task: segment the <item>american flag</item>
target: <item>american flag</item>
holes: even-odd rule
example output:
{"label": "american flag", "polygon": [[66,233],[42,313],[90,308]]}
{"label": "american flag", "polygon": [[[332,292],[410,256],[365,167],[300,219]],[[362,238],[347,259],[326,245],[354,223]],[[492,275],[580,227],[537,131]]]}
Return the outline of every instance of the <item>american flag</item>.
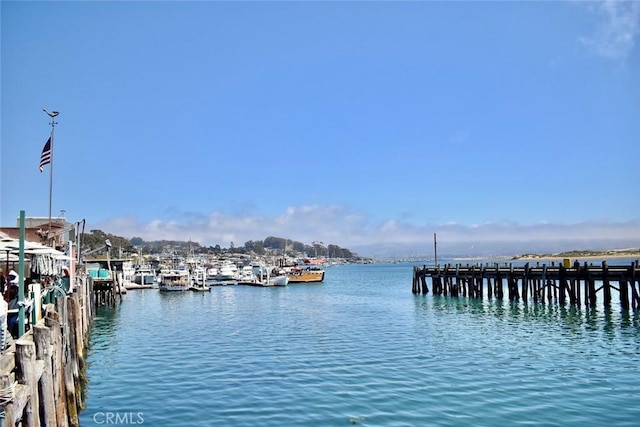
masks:
{"label": "american flag", "polygon": [[40,172],[42,173],[45,165],[51,163],[51,138],[50,136],[48,140],[46,143],[43,148],[41,155],[39,167]]}

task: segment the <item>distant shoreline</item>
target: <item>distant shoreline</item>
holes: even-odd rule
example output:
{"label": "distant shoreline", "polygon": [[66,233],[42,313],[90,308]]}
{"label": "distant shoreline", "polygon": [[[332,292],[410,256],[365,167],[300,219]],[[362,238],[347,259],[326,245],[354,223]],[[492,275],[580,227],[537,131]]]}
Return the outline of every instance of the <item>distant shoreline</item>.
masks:
{"label": "distant shoreline", "polygon": [[598,261],[620,259],[636,259],[640,260],[640,249],[636,250],[629,250],[594,252],[583,253],[577,252],[571,252],[555,254],[525,254],[508,256],[480,257],[456,257],[452,259],[455,261],[474,261],[491,259],[497,261],[503,262],[514,261],[557,261],[561,262],[565,259],[569,258],[572,262],[577,260],[580,261]]}
{"label": "distant shoreline", "polygon": [[577,260],[601,260],[633,258],[640,259],[640,251],[636,252],[610,254],[608,253],[582,255],[578,254],[530,254],[514,256],[510,259],[520,261],[538,261],[542,260],[549,261],[561,261],[567,258],[571,259],[572,261]]}

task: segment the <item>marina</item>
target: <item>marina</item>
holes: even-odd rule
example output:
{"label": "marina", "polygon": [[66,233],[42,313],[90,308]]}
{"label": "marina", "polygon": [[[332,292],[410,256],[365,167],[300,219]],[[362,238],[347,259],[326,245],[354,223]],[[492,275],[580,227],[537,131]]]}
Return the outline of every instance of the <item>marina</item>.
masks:
{"label": "marina", "polygon": [[[160,427],[182,425],[201,427],[220,425],[277,427],[295,425],[334,426],[436,425],[440,426],[559,425],[572,427],[635,426],[640,415],[636,401],[640,393],[640,352],[640,319],[637,313],[605,308],[600,297],[595,309],[508,300],[505,282],[504,299],[468,298],[406,292],[414,267],[409,263],[334,266],[321,286],[291,285],[284,287],[215,286],[208,292],[167,293],[153,292],[130,292],[117,310],[100,309],[91,334],[86,408],[80,415],[81,425],[93,425],[104,411],[140,416],[146,424]],[[193,335],[185,332],[184,318],[197,320],[197,345],[193,345]]]}

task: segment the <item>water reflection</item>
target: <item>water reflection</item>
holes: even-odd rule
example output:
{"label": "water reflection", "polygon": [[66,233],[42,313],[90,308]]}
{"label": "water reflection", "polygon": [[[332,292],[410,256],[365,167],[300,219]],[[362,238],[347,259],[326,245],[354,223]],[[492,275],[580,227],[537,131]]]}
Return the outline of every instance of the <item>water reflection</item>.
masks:
{"label": "water reflection", "polygon": [[600,306],[595,308],[589,307],[567,305],[534,303],[528,302],[492,299],[479,299],[460,297],[452,297],[437,295],[417,295],[414,299],[416,310],[432,310],[439,314],[452,313],[476,316],[494,316],[497,320],[512,321],[523,321],[551,323],[561,323],[573,331],[586,330],[603,331],[606,336],[614,337],[621,330],[627,330],[640,336],[640,313],[617,308]]}

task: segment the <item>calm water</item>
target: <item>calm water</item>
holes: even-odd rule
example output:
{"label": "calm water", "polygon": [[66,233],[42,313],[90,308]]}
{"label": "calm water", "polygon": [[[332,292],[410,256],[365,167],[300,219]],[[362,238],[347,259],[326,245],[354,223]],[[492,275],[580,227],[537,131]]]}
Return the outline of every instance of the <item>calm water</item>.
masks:
{"label": "calm water", "polygon": [[88,374],[87,407],[81,415],[81,425],[138,424],[153,426],[495,426],[518,425],[547,426],[639,426],[640,420],[640,317],[636,314],[623,314],[616,304],[610,313],[601,308],[594,310],[516,304],[493,300],[475,301],[411,294],[412,264],[376,264],[329,267],[323,284],[292,284],[285,288],[262,288],[242,286],[213,287],[210,293],[165,294],[154,290],[129,291],[119,308],[99,311],[92,332]]}

